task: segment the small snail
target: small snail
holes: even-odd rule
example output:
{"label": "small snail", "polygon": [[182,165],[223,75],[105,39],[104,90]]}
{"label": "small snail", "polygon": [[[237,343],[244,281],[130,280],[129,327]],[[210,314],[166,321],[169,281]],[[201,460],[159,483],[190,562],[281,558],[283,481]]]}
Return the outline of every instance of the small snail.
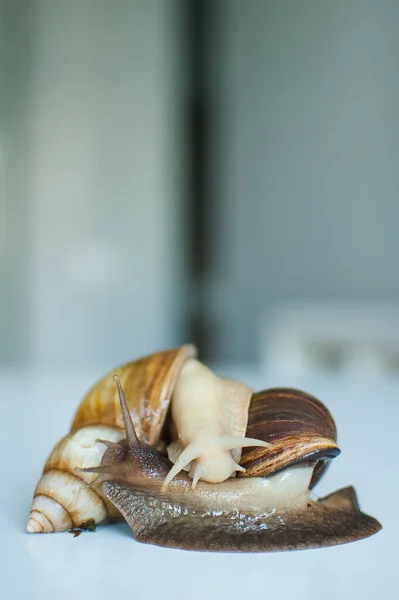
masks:
{"label": "small snail", "polygon": [[70,434],[58,443],[46,463],[43,475],[37,486],[27,527],[28,531],[46,532],[65,530],[123,514],[138,541],[183,549],[235,551],[269,551],[327,546],[361,539],[377,532],[382,527],[376,520],[360,512],[353,488],[346,488],[318,501],[312,499],[309,491],[323,474],[330,460],[339,454],[334,421],[325,406],[315,398],[297,390],[278,389],[255,393],[245,385],[230,379],[219,378],[197,360],[195,346],[187,345],[180,348],[154,354],[116,369],[113,378],[109,375],[96,384],[84,398],[75,416]]}

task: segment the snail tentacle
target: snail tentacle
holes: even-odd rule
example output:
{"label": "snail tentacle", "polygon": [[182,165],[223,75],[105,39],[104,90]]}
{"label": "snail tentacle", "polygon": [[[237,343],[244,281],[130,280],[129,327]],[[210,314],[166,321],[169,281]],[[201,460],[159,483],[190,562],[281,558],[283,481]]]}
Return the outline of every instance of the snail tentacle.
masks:
{"label": "snail tentacle", "polygon": [[[207,476],[207,472],[203,465],[197,461],[196,461],[192,467],[190,468],[189,475],[192,479],[192,489],[196,489],[197,484],[200,479],[205,479]],[[227,456],[228,463],[232,473],[238,472],[245,472],[245,468],[238,464],[232,457],[230,458]],[[163,489],[166,489],[167,486],[163,486]]]}
{"label": "snail tentacle", "polygon": [[226,480],[237,471],[243,472],[246,470],[238,464],[233,458],[229,451],[239,448],[257,446],[267,448],[272,448],[272,444],[261,440],[230,435],[202,434],[192,441],[181,453],[165,479],[163,489],[165,490],[176,475],[191,464],[189,474],[193,479],[193,489],[200,478],[212,483],[219,483]]}
{"label": "snail tentacle", "polygon": [[130,413],[125,397],[121,383],[119,379],[118,375],[114,375],[113,378],[117,386],[119,396],[120,404],[126,436],[127,441],[130,448],[139,446],[139,442]]}

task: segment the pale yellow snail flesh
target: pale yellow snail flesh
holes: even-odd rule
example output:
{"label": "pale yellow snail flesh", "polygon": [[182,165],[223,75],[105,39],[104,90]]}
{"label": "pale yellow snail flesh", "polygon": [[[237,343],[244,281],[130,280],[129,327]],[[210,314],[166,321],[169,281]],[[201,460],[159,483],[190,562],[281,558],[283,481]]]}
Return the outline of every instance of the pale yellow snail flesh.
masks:
{"label": "pale yellow snail flesh", "polygon": [[236,380],[219,377],[202,363],[193,358],[186,361],[177,380],[171,403],[171,414],[177,433],[177,439],[168,446],[168,457],[175,464],[164,481],[164,490],[172,480],[183,469],[188,470],[193,482],[192,487],[195,488],[198,481],[202,480],[212,483],[222,483],[238,471],[242,472],[246,470],[238,464],[242,447],[260,446],[270,448],[271,444],[264,441],[245,437],[248,419],[249,406],[253,391],[250,387]]}
{"label": "pale yellow snail flesh", "polygon": [[292,466],[269,477],[236,478],[226,480],[216,485],[200,481],[196,487],[194,497],[190,486],[184,489],[180,487],[172,488],[172,484],[168,486],[168,493],[169,497],[189,506],[195,497],[195,509],[200,510],[229,512],[234,511],[248,513],[271,510],[280,510],[305,506],[311,499],[309,487],[315,464],[302,464]]}

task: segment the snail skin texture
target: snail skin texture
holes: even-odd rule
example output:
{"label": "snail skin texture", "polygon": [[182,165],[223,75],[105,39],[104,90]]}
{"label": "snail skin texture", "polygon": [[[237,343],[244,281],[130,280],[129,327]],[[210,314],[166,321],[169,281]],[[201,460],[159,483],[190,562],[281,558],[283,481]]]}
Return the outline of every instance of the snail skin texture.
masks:
{"label": "snail skin texture", "polygon": [[311,492],[333,459],[340,454],[334,420],[325,405],[305,392],[289,388],[277,388],[256,392],[243,383],[218,376],[197,360],[197,348],[189,344],[178,348],[157,352],[121,366],[105,376],[88,391],[75,413],[70,432],[51,451],[35,491],[27,526],[27,532],[52,532],[91,527],[107,519],[125,518],[138,541],[183,549],[238,551],[270,551],[328,546],[362,539],[379,531],[381,524],[360,511],[354,489],[349,487],[316,501]]}
{"label": "snail skin texture", "polygon": [[308,492],[313,467],[305,464],[293,466],[268,478],[246,478],[215,484],[200,481],[194,491],[188,474],[180,473],[173,479],[165,492],[163,484],[169,465],[167,459],[158,453],[143,447],[136,436],[120,384],[117,380],[126,430],[126,440],[121,444],[110,444],[104,456],[105,465],[87,470],[108,478],[103,482],[105,497],[118,508],[130,526],[137,541],[181,549],[199,550],[255,552],[323,547],[355,541],[376,533],[382,527],[376,520],[360,511],[353,488],[346,488],[315,502]]}

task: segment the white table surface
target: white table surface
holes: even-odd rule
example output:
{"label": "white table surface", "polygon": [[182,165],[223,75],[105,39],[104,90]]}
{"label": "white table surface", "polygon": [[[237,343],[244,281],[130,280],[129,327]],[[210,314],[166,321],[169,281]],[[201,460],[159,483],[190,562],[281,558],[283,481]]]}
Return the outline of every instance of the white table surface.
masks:
{"label": "white table surface", "polygon": [[[25,526],[34,488],[46,458],[52,447],[67,430],[78,402],[86,390],[102,372],[30,375],[14,372],[0,372],[0,394],[2,433],[0,439],[2,481],[0,489],[0,598],[5,600],[19,598],[102,600],[108,598],[151,598],[234,599],[271,598],[278,600],[292,596],[297,600],[319,598],[326,600],[353,598],[386,600],[399,598],[398,574],[399,570],[399,479],[398,458],[399,382],[361,383],[316,380],[302,381],[301,387],[322,399],[332,412],[337,424],[342,455],[335,459],[316,491],[320,496],[352,483],[356,488],[362,510],[380,520],[384,530],[367,540],[326,549],[266,554],[235,554],[201,553],[165,549],[137,543],[125,523],[97,527],[96,533],[84,533],[75,538],[69,533],[47,534],[27,534]],[[245,375],[247,383],[259,388],[294,384],[248,371]],[[231,377],[240,375],[230,370]]]}

